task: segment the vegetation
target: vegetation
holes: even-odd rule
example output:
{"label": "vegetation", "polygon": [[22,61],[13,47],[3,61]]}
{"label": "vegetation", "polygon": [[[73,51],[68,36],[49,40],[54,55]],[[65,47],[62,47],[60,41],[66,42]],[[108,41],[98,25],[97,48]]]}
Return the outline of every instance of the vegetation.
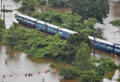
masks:
{"label": "vegetation", "polygon": [[79,15],[75,13],[74,14],[70,13],[61,14],[57,12],[54,10],[50,10],[44,13],[42,13],[36,12],[33,16],[33,17],[43,21],[49,22],[49,23],[60,26],[60,27],[64,27],[65,28],[74,30],[78,32],[84,32],[88,34],[89,35],[93,35],[95,31],[94,26],[94,24],[98,22],[95,18],[90,18],[87,20],[82,21],[82,16]]}
{"label": "vegetation", "polygon": [[72,13],[76,13],[82,16],[84,21],[84,19],[92,18],[96,18],[100,23],[103,23],[103,18],[106,18],[109,13],[109,5],[108,0],[71,0],[71,3]]}
{"label": "vegetation", "polygon": [[[78,32],[77,34],[72,34],[67,40],[63,41],[60,40],[59,36],[61,35],[57,34],[53,36],[45,37],[45,35],[38,30],[27,30],[23,28],[21,28],[18,24],[14,23],[13,24],[9,30],[4,31],[4,26],[2,22],[2,20],[0,20],[0,25],[2,25],[0,29],[0,37],[3,43],[11,46],[16,50],[25,52],[30,56],[37,58],[52,58],[61,61],[73,63],[71,65],[63,67],[59,67],[56,65],[52,63],[51,66],[57,67],[61,70],[59,72],[62,77],[63,75],[65,79],[69,79],[80,78],[80,82],[102,82],[102,80],[106,72],[108,72],[112,70],[116,67],[115,63],[112,59],[104,57],[102,57],[99,61],[95,60],[101,64],[99,66],[95,66],[95,61],[93,62],[90,58],[91,49],[90,48],[91,42],[88,38],[88,35],[92,35],[95,33],[94,24],[98,22],[98,21],[103,22],[102,18],[108,17],[107,16],[109,8],[108,1],[106,0],[95,0],[97,1],[90,0],[92,1],[86,0],[83,1],[79,0],[71,0],[72,8],[72,13],[61,14],[55,11],[51,10],[44,13],[40,13],[36,12],[33,16],[34,17],[41,20],[66,28],[71,29]],[[35,10],[35,8],[38,4],[37,2],[41,3],[42,0],[23,0],[22,4],[23,6],[18,10],[24,10],[24,11],[28,10],[30,14],[30,10]],[[58,7],[66,7],[70,6],[70,5],[67,0],[61,0],[63,1],[56,0],[52,0],[53,5],[57,6]],[[53,2],[58,1],[55,3]],[[87,4],[86,5],[86,6],[83,5]]]}
{"label": "vegetation", "polygon": [[55,7],[71,7],[70,0],[51,0],[51,2],[54,8]]}
{"label": "vegetation", "polygon": [[111,24],[116,26],[120,26],[120,19],[115,19],[117,20],[110,21]]}
{"label": "vegetation", "polygon": [[5,24],[3,20],[0,19],[0,40],[2,40],[2,35],[4,34],[6,27],[5,29]]}
{"label": "vegetation", "polygon": [[22,11],[24,11],[28,13],[28,15],[31,15],[31,11],[34,11],[36,8],[36,6],[42,4],[40,5],[46,4],[46,0],[22,0],[22,6],[17,10]]}
{"label": "vegetation", "polygon": [[3,9],[0,11],[5,12],[13,12],[13,10]]}

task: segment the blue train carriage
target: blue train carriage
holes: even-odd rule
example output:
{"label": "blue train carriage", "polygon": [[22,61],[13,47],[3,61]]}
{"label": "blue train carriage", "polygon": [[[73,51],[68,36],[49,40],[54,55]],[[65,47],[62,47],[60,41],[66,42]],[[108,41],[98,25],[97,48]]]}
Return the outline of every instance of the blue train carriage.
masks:
{"label": "blue train carriage", "polygon": [[[44,21],[38,20],[36,23],[36,28],[39,28],[40,30],[45,31],[45,30],[50,33],[52,34],[56,34],[58,30],[59,27],[57,26],[46,22],[46,24],[45,23]],[[45,26],[45,24],[46,25],[46,29]]]}
{"label": "blue train carriage", "polygon": [[68,39],[69,35],[72,34],[78,33],[77,32],[67,29],[63,28],[59,28],[58,31],[59,34],[61,34],[61,37],[67,39]]}
{"label": "blue train carriage", "polygon": [[22,23],[35,28],[35,26],[37,19],[31,17],[21,14],[17,14],[16,17],[18,22],[21,23]]}
{"label": "blue train carriage", "polygon": [[[113,50],[113,46],[114,44],[108,41],[97,38],[95,38],[95,47],[99,49],[104,50],[108,52],[113,53],[120,55],[120,47],[116,46],[114,48],[114,52]],[[88,36],[89,38],[92,42],[92,48],[94,45],[94,37],[90,36]]]}

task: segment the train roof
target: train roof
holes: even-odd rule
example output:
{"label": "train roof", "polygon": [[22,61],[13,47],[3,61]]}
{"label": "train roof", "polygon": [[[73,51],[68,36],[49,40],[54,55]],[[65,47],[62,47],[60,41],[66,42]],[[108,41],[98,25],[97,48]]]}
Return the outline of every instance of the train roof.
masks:
{"label": "train roof", "polygon": [[49,23],[45,23],[48,24],[46,25],[52,27],[56,29],[60,28],[60,27]]}
{"label": "train roof", "polygon": [[[103,43],[108,44],[112,46],[115,45],[113,43],[108,41],[97,38],[95,38],[95,41]],[[94,37],[90,36],[89,37],[88,35],[89,39],[94,40]]]}
{"label": "train roof", "polygon": [[70,33],[71,34],[77,33],[77,32],[64,28],[60,28],[59,30]]}
{"label": "train roof", "polygon": [[29,19],[33,21],[36,21],[37,19],[30,17],[26,15],[21,14],[17,14],[17,16],[19,16]]}
{"label": "train roof", "polygon": [[[46,22],[46,25],[53,28],[57,29],[61,27],[51,24]],[[45,25],[45,22],[40,20],[38,20],[37,23],[40,23]]]}
{"label": "train roof", "polygon": [[45,26],[45,22],[40,20],[37,20],[37,23],[44,24]]}

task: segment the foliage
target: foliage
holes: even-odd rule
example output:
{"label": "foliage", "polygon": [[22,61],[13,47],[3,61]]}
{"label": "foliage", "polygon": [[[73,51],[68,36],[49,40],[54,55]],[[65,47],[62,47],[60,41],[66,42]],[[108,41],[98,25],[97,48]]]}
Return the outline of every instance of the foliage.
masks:
{"label": "foliage", "polygon": [[104,82],[102,81],[103,77],[104,76],[99,76],[98,73],[93,70],[91,70],[87,71],[81,72],[80,78],[80,82]]}
{"label": "foliage", "polygon": [[60,75],[64,76],[64,79],[72,79],[76,78],[80,76],[76,69],[75,68],[70,66],[68,66],[60,68],[60,73],[59,71]]}
{"label": "foliage", "polygon": [[51,0],[51,2],[54,8],[55,7],[70,7],[71,5],[69,1],[70,0]]}
{"label": "foliage", "polygon": [[71,62],[75,60],[75,55],[77,51],[76,48],[75,48],[70,45],[66,44],[66,41],[61,41],[59,38],[60,35],[58,33],[58,35],[56,34],[55,36],[45,37],[40,31],[28,30],[25,29],[20,27],[18,24],[14,23],[10,29],[6,31],[4,35],[3,36],[3,40],[2,42],[8,45],[11,45],[16,50],[23,51],[25,52],[30,56],[37,58],[49,58],[47,57],[55,59],[62,61]]}
{"label": "foliage", "polygon": [[2,40],[2,35],[4,34],[6,27],[5,29],[5,24],[3,20],[0,19],[0,40]]}
{"label": "foliage", "polygon": [[27,11],[35,10],[35,8],[37,5],[37,4],[36,0],[29,0],[25,1],[27,0],[22,0],[22,6],[17,10],[22,11],[24,11],[29,12]]}
{"label": "foliage", "polygon": [[10,12],[10,13],[14,11],[12,10],[6,9],[2,9],[1,12]]}
{"label": "foliage", "polygon": [[88,20],[84,20],[84,23],[82,20],[82,16],[79,15],[75,13],[69,13],[61,14],[57,12],[54,10],[50,10],[44,13],[42,13],[36,12],[34,15],[33,13],[33,17],[43,21],[45,21],[58,26],[69,29],[79,32],[82,32],[82,30],[86,30],[86,33],[89,35],[93,35],[93,32],[95,32],[94,25],[96,22],[97,24],[97,19],[93,18],[89,18]]}
{"label": "foliage", "polygon": [[117,20],[110,21],[111,24],[116,26],[120,26],[120,19],[115,19]]}
{"label": "foliage", "polygon": [[54,63],[50,63],[50,67],[57,67],[59,66]]}
{"label": "foliage", "polygon": [[93,18],[88,18],[88,20],[84,20],[84,22],[83,22],[86,29],[90,29],[95,30],[94,25],[94,24],[98,22],[97,19]]}
{"label": "foliage", "polygon": [[63,25],[62,23],[61,27],[65,27],[65,28],[73,30],[80,27],[81,22],[82,18],[83,17],[75,13],[74,14],[70,13],[65,13],[62,17]]}
{"label": "foliage", "polygon": [[90,57],[90,49],[87,44],[86,44],[83,42],[82,42],[78,51],[77,52],[75,62],[78,70],[79,69],[81,71],[83,71],[91,69],[92,65],[93,66],[91,62],[89,61]]}
{"label": "foliage", "polygon": [[120,82],[120,77],[116,79],[116,81]]}
{"label": "foliage", "polygon": [[42,13],[36,12],[33,16],[33,17],[38,19],[44,21],[57,25],[60,25],[62,22],[62,14],[59,13],[54,10],[50,10],[44,13]]}
{"label": "foliage", "polygon": [[74,46],[78,46],[79,48],[79,45],[83,42],[84,42],[90,46],[91,45],[91,41],[88,39],[88,35],[84,33],[76,33],[78,34],[70,35],[68,39],[67,38],[68,43]]}
{"label": "foliage", "polygon": [[46,4],[46,0],[37,0],[35,1],[41,5],[45,5]]}
{"label": "foliage", "polygon": [[110,59],[112,58],[105,57],[101,57],[100,60],[100,67],[102,67],[107,71],[105,72],[110,72],[112,70],[116,67],[114,60]]}
{"label": "foliage", "polygon": [[94,62],[97,63],[95,62],[99,63],[101,61],[97,59],[90,59],[91,62]]}
{"label": "foliage", "polygon": [[108,0],[70,0],[71,2],[71,6],[73,14],[74,13],[76,13],[82,16],[83,16],[83,20],[86,19],[91,18],[95,18],[101,23],[103,23],[103,18],[106,18],[109,13],[109,5]]}

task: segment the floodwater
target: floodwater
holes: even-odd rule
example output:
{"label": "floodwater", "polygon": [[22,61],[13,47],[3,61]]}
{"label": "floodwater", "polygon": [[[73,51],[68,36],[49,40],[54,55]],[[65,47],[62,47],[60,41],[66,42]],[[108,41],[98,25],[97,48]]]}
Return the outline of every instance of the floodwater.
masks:
{"label": "floodwater", "polygon": [[[5,82],[42,82],[43,77],[45,80],[45,82],[59,82],[60,78],[60,77],[57,71],[55,70],[57,69],[53,69],[49,67],[51,61],[52,62],[56,62],[50,59],[35,59],[30,57],[26,57],[28,56],[24,53],[14,51],[13,48],[3,45],[0,41],[0,82],[4,81]],[[25,77],[25,73],[31,73],[34,75],[31,77]],[[46,70],[50,70],[50,72],[45,73]],[[5,78],[3,78],[3,75],[5,75]],[[5,60],[6,60],[8,61],[6,62]],[[40,72],[40,74],[37,73]],[[12,77],[9,76],[12,75]],[[6,58],[8,59],[4,59]],[[7,57],[6,56],[7,54]]]}
{"label": "floodwater", "polygon": [[[42,82],[42,78],[46,79],[45,80],[45,82],[78,82],[78,78],[77,80],[64,80],[60,81],[60,76],[56,70],[49,67],[50,62],[56,62],[54,61],[49,59],[45,59],[39,60],[41,59],[36,59],[28,57],[27,56],[25,53],[18,52],[14,51],[11,47],[4,45],[0,42],[0,82],[4,81],[5,82]],[[112,25],[108,23],[112,20],[120,18],[120,2],[117,1],[119,0],[109,0],[110,6],[110,12],[107,18],[103,20],[105,25],[101,24],[97,24],[96,23],[95,28],[99,28],[101,29],[103,33],[102,37],[107,40],[111,42],[120,44],[120,35],[119,33],[115,33],[113,32],[119,31],[119,27],[112,26]],[[15,0],[1,0],[3,4],[2,5],[6,5],[5,9],[11,9],[14,11],[11,13],[6,13],[5,15],[5,19],[6,29],[9,29],[12,23],[13,22],[17,22],[14,14],[21,13],[15,10],[21,6],[21,3],[15,2]],[[53,9],[59,12],[64,14],[65,12],[69,12],[72,10],[69,8],[54,8],[47,4],[47,6],[41,5],[43,6],[38,6],[37,9],[40,12],[44,12],[50,10],[48,9]],[[106,55],[114,59],[117,65],[120,61],[120,57],[114,58],[114,55],[100,50],[96,49],[96,53],[95,57],[96,59],[100,58],[101,55]],[[111,72],[113,76],[111,81],[105,78],[104,79],[103,78],[104,82],[118,82],[114,80],[119,77],[119,71],[117,70],[113,72]],[[25,77],[24,74],[27,73],[33,73],[33,77]],[[49,70],[48,69],[51,71],[46,74],[45,75],[45,70]],[[5,62],[5,58],[7,54],[7,62]],[[1,76],[5,74],[7,76],[4,78]],[[10,77],[11,73],[14,76]],[[8,5],[12,5],[12,7],[10,6],[6,6]],[[37,73],[40,71],[40,74]],[[3,16],[3,14],[1,15]],[[1,18],[3,19],[3,17]],[[1,6],[0,7],[1,9]],[[92,55],[93,57],[93,54]]]}

